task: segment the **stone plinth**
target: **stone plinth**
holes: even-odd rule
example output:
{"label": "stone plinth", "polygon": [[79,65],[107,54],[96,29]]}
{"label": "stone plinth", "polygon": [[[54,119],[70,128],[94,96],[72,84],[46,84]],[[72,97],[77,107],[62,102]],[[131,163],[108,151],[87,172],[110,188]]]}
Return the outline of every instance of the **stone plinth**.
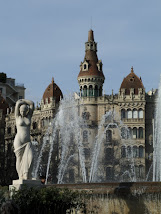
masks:
{"label": "stone plinth", "polygon": [[12,196],[12,192],[15,191],[16,191],[23,188],[24,187],[41,187],[42,185],[40,180],[26,180],[21,179],[17,180],[13,180],[12,185],[9,186],[9,190],[11,193]]}

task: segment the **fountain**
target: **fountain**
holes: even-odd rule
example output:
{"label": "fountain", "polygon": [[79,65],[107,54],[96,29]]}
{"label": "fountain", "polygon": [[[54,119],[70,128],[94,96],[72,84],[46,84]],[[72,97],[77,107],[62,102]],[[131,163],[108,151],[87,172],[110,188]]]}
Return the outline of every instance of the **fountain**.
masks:
{"label": "fountain", "polygon": [[[41,148],[36,166],[33,172],[34,177],[37,178],[38,177],[38,173],[42,173],[40,169],[46,167],[46,173],[44,173],[46,177],[46,184],[47,184],[49,175],[52,170],[51,164],[51,159],[54,152],[59,154],[60,161],[58,167],[57,182],[58,184],[74,182],[83,183],[90,182],[106,182],[105,175],[101,175],[102,171],[101,162],[101,151],[105,143],[106,133],[111,133],[113,130],[113,133],[117,134],[117,140],[121,141],[121,145],[125,148],[125,157],[127,158],[128,168],[122,172],[115,173],[111,180],[120,181],[136,181],[135,169],[134,164],[134,158],[132,146],[132,141],[129,130],[123,123],[120,119],[118,114],[114,111],[108,111],[102,118],[98,126],[98,130],[96,133],[95,139],[91,138],[88,139],[88,142],[91,147],[91,160],[86,160],[85,148],[87,142],[83,142],[82,135],[82,130],[88,128],[88,123],[84,117],[84,119],[78,115],[80,105],[79,100],[75,100],[74,96],[71,95],[61,100],[60,106],[58,112],[49,127],[44,137],[42,146]],[[117,145],[112,145],[112,139],[109,139],[106,146],[107,148],[113,146],[115,151],[113,151],[118,160],[121,146]],[[77,172],[75,178],[71,182],[67,177],[67,173],[73,169]],[[47,150],[48,152],[48,158],[46,158],[46,163],[43,163],[42,159],[43,153]],[[115,162],[115,157],[113,156],[109,161],[111,164],[111,161]],[[60,150],[54,151],[54,150],[58,146]],[[115,163],[112,167],[117,167]],[[89,176],[87,172],[88,167]],[[108,161],[105,163],[108,164]],[[83,102],[81,105],[83,106]]]}
{"label": "fountain", "polygon": [[158,90],[157,102],[156,106],[155,117],[153,124],[154,139],[153,148],[154,148],[153,155],[153,181],[161,181],[161,121],[160,117],[161,113],[161,75],[160,78],[160,82]]}
{"label": "fountain", "polygon": [[[111,214],[114,213],[128,213],[133,214],[137,212],[141,214],[160,213],[161,209],[160,205],[160,194],[161,190],[160,183],[154,182],[137,182],[136,170],[134,162],[135,152],[133,148],[133,144],[130,131],[123,123],[115,111],[108,111],[102,118],[98,126],[98,130],[94,141],[90,142],[92,150],[91,162],[86,160],[84,149],[87,143],[82,141],[82,130],[88,128],[88,122],[86,119],[79,116],[79,100],[75,100],[73,96],[69,96],[64,98],[61,102],[58,112],[49,127],[44,137],[41,149],[40,150],[37,159],[35,155],[35,161],[32,174],[36,179],[40,173],[45,169],[46,180],[45,183],[49,187],[51,185],[61,187],[59,188],[66,187],[72,189],[86,190],[89,195],[89,199],[87,201],[87,213],[96,211],[103,214],[107,212]],[[118,137],[114,140],[117,148],[113,150],[118,159],[121,157],[117,155],[121,152],[122,159],[126,157],[126,163],[128,167],[121,171],[118,171],[108,183],[103,183],[105,180],[101,165],[102,163],[101,150],[106,143],[107,148],[111,148],[112,144],[111,138],[105,142],[105,138],[110,137],[106,134],[112,133]],[[154,181],[160,181],[160,162],[158,159],[160,154],[159,139],[155,136],[156,140],[154,145],[154,155],[155,159],[153,169],[156,176],[153,177]],[[54,160],[58,159],[58,165],[57,184],[51,180],[48,182],[51,172],[53,168],[52,164],[53,158],[51,157],[55,155]],[[67,184],[71,182],[67,175],[72,168],[78,169],[76,177],[76,184]],[[113,163],[113,168],[117,168],[117,165],[122,163],[117,160],[111,159],[109,164]],[[46,162],[44,163],[43,155],[47,152]],[[88,164],[90,171],[88,176],[87,169],[86,170]],[[37,146],[37,142],[32,142],[33,145]],[[119,141],[120,146],[115,142]],[[160,129],[156,129],[156,133]],[[137,208],[134,206],[138,204]],[[157,120],[155,124],[158,124]]]}

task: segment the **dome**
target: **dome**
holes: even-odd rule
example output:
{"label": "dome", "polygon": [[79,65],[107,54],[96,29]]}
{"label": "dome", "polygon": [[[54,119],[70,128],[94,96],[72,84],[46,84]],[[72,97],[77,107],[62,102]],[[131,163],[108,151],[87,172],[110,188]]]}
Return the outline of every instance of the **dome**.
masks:
{"label": "dome", "polygon": [[50,103],[50,97],[53,97],[56,101],[57,104],[63,96],[63,95],[60,89],[54,81],[54,78],[52,78],[52,81],[48,86],[45,91],[43,95],[43,100],[45,104],[47,98]]}
{"label": "dome", "polygon": [[134,88],[134,94],[138,94],[138,90],[139,88],[143,88],[144,90],[144,87],[142,81],[140,76],[140,78],[134,73],[133,68],[132,66],[131,71],[131,73],[125,78],[124,79],[121,85],[120,89],[124,89],[122,88],[126,89],[125,91],[125,95],[130,95],[130,89],[133,88]]}

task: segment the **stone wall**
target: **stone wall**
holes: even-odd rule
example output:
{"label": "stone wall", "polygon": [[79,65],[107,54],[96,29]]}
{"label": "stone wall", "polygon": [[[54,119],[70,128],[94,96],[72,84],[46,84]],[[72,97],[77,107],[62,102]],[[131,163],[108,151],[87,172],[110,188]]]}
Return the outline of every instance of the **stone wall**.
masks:
{"label": "stone wall", "polygon": [[81,191],[86,191],[86,195],[84,201],[86,205],[84,210],[74,210],[70,213],[77,214],[85,213],[90,214],[161,214],[161,182],[137,182],[135,183],[112,183],[78,184],[68,184],[56,185],[56,187],[65,188],[65,187],[71,189]]}

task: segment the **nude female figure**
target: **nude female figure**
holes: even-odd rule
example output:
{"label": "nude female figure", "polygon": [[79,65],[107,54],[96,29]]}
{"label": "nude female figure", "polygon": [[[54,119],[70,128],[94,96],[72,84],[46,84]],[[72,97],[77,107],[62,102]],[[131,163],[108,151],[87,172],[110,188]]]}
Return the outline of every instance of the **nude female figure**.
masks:
{"label": "nude female figure", "polygon": [[19,179],[31,179],[32,177],[31,172],[32,174],[32,164],[33,154],[32,145],[30,137],[30,131],[31,119],[34,109],[34,103],[31,101],[23,99],[16,101],[15,113],[16,125],[17,129],[17,133],[14,140],[14,150],[16,157],[16,169],[18,173]]}

